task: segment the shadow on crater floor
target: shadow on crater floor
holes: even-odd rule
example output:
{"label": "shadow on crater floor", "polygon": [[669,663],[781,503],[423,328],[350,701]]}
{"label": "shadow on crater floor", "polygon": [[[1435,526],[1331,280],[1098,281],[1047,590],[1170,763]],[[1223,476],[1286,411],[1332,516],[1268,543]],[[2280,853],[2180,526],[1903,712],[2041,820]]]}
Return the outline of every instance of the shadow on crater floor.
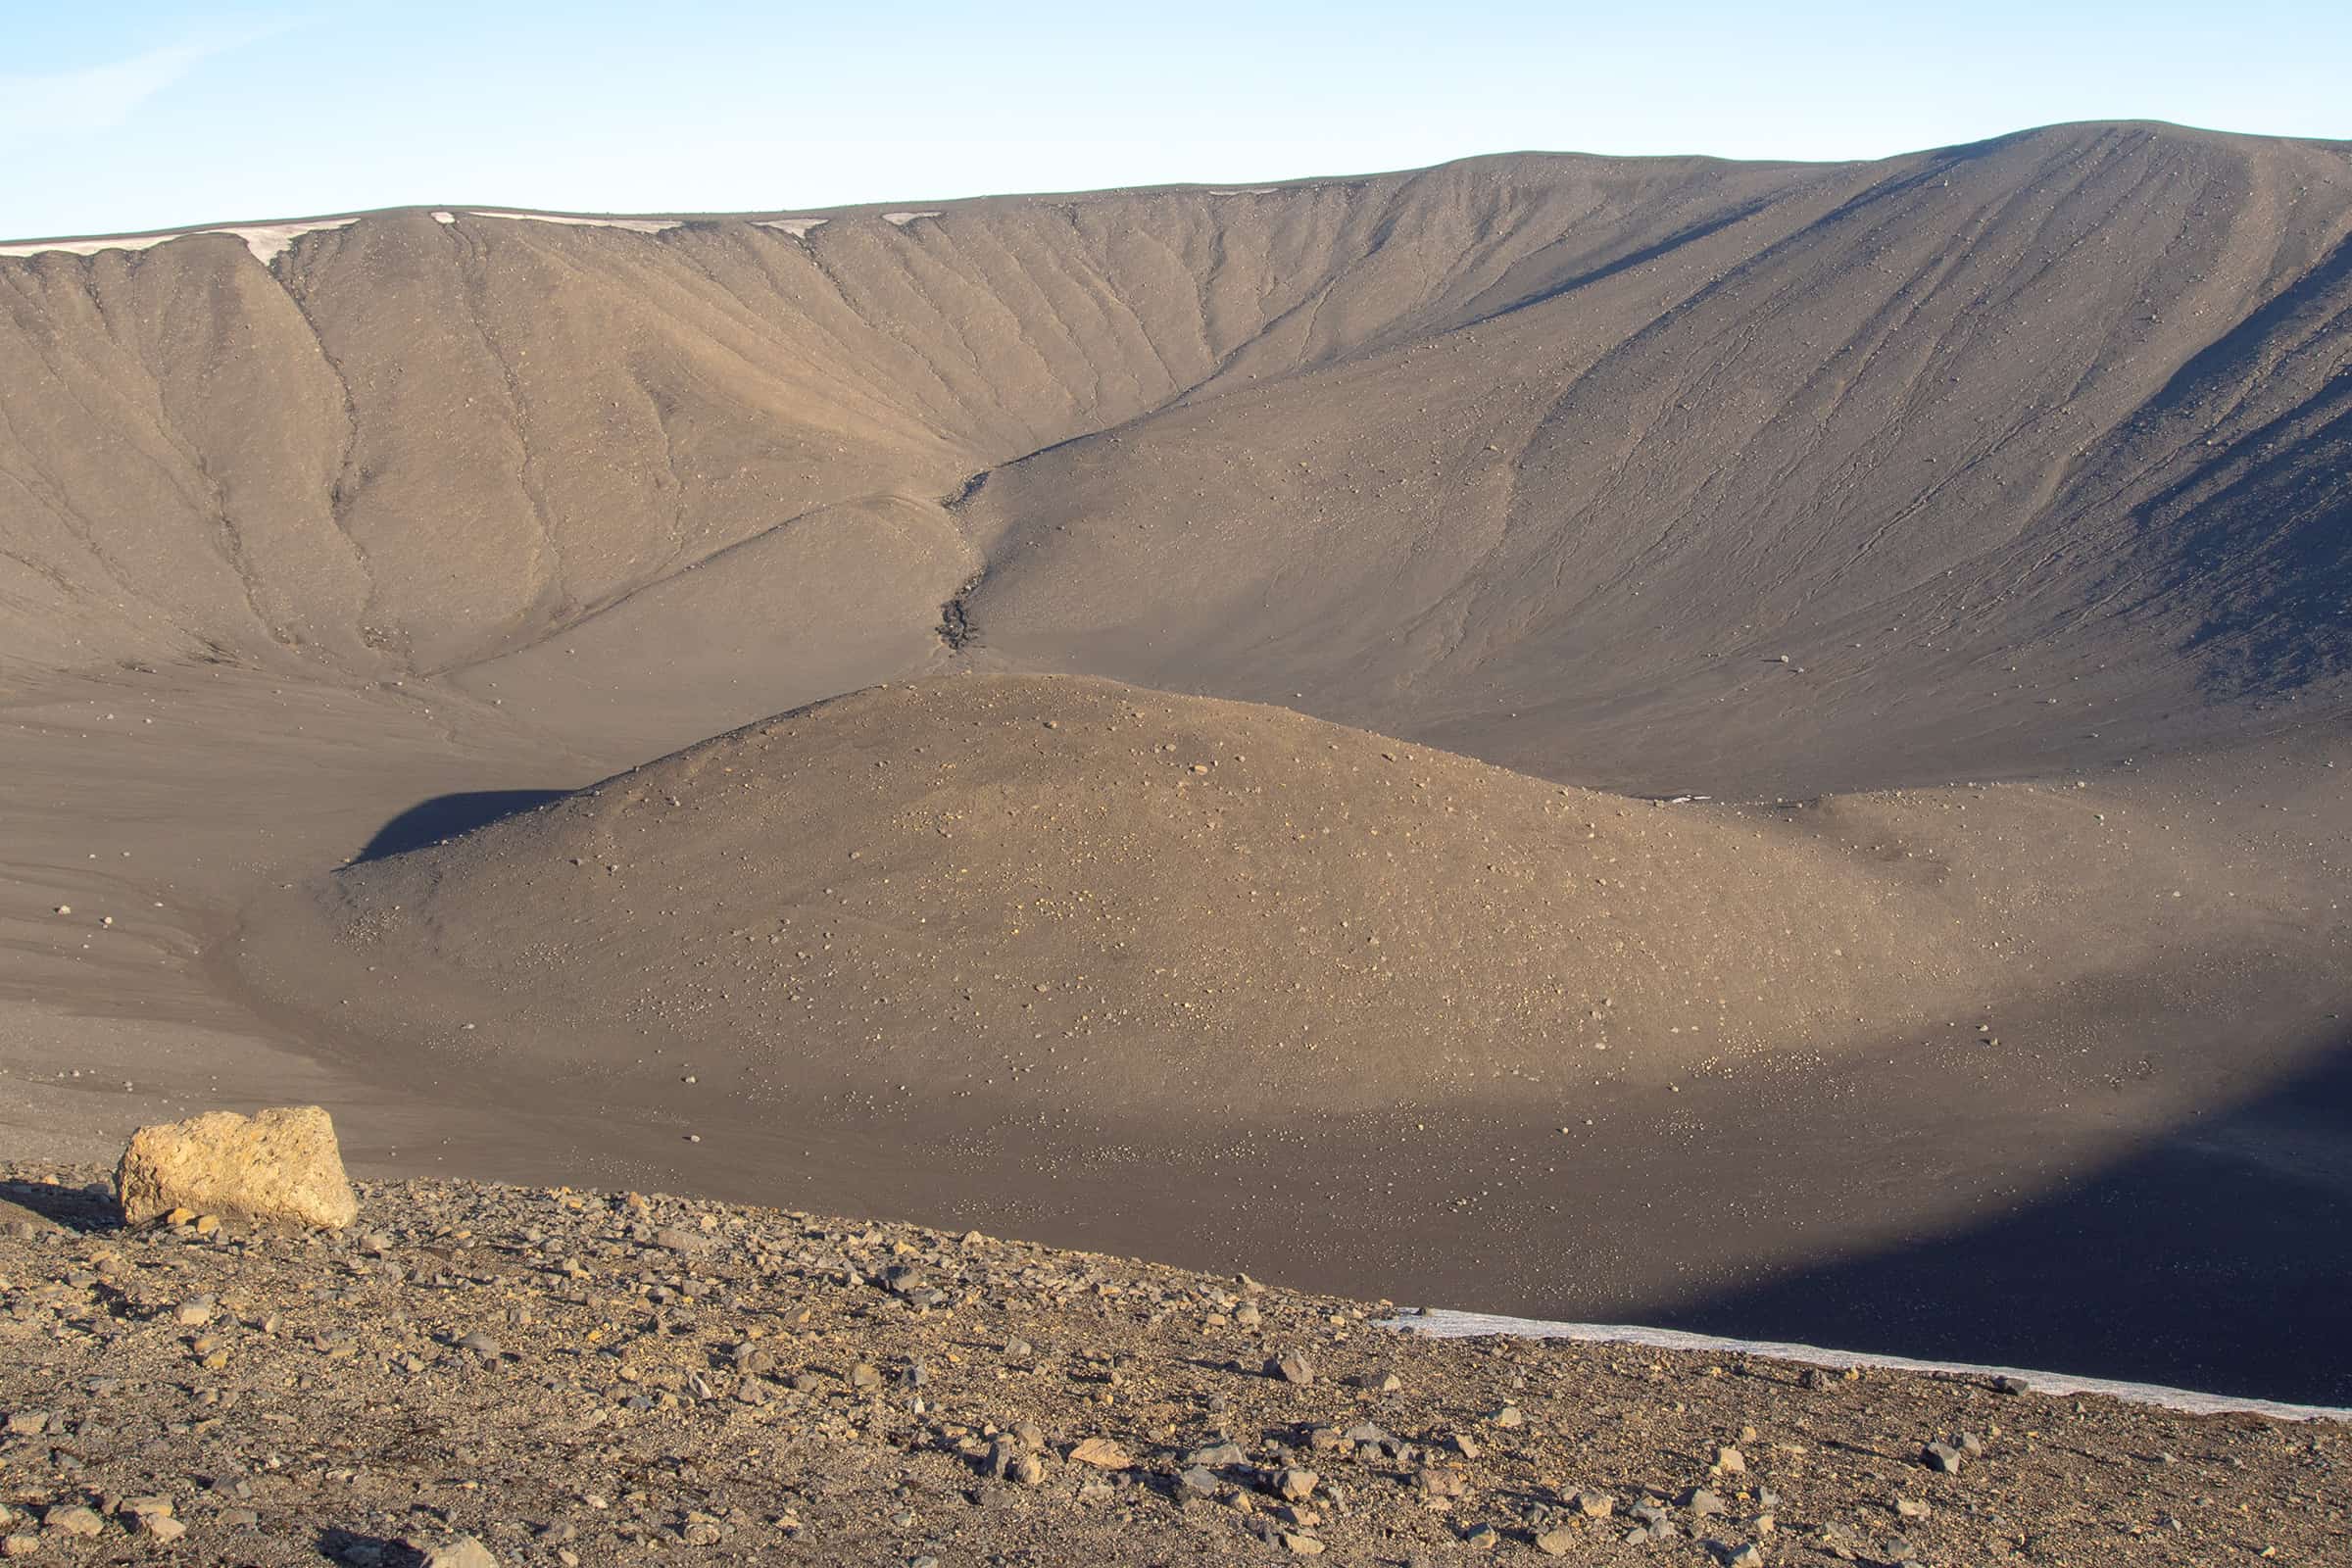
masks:
{"label": "shadow on crater floor", "polygon": [[424,848],[530,810],[564,797],[568,792],[557,790],[496,790],[454,793],[432,797],[399,813],[380,827],[352,862],[364,863]]}
{"label": "shadow on crater floor", "polygon": [[2258,1100],[2186,1123],[2102,1171],[2090,1172],[2031,1205],[1958,1232],[1806,1268],[1660,1317],[1672,1328],[1966,1361],[2033,1367],[2301,1402],[2352,1404],[2352,1347],[2347,1347],[2345,1301],[2352,1293],[2352,1045],[2344,1046]]}

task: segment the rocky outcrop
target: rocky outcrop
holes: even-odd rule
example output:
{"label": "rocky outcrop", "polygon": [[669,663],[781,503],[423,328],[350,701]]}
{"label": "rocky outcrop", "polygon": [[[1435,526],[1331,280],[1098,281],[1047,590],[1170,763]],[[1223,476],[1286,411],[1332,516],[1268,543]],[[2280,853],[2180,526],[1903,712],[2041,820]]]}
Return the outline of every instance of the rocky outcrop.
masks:
{"label": "rocky outcrop", "polygon": [[140,1128],[133,1136],[117,1169],[116,1186],[125,1224],[140,1225],[182,1209],[202,1213],[224,1213],[318,1228],[341,1228],[356,1219],[357,1203],[345,1173],[331,1120],[319,1106],[266,1108],[249,1117],[226,1111],[212,1111],[181,1122]]}

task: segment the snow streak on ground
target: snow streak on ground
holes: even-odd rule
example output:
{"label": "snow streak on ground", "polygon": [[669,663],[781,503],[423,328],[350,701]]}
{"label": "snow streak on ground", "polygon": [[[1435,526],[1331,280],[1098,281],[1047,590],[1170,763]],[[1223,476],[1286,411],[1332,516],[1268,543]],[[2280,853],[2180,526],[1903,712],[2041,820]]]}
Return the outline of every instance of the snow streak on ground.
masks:
{"label": "snow streak on ground", "polygon": [[1734,1352],[1831,1368],[1871,1367],[1904,1371],[2016,1378],[2036,1392],[2055,1396],[2090,1394],[2190,1413],[2250,1412],[2290,1420],[2352,1420],[2352,1408],[2292,1404],[2028,1369],[1944,1362],[1825,1348],[1799,1344],[1742,1340],[1638,1326],[1545,1321],[1432,1307],[1387,1321],[1388,1328],[1444,1339],[1490,1335],[1536,1339],[1564,1339],[1585,1343],[1619,1343],[1666,1349]]}

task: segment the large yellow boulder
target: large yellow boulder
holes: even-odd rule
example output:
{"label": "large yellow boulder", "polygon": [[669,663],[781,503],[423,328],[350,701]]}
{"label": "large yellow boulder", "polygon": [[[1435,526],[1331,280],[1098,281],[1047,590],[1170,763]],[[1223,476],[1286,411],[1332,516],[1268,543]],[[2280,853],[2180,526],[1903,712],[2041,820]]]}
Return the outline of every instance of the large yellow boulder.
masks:
{"label": "large yellow boulder", "polygon": [[116,1187],[126,1224],[139,1225],[180,1208],[325,1228],[347,1227],[357,1216],[357,1203],[344,1170],[330,1116],[318,1106],[266,1108],[249,1117],[226,1111],[209,1112],[184,1121],[141,1128],[133,1135],[117,1170]]}

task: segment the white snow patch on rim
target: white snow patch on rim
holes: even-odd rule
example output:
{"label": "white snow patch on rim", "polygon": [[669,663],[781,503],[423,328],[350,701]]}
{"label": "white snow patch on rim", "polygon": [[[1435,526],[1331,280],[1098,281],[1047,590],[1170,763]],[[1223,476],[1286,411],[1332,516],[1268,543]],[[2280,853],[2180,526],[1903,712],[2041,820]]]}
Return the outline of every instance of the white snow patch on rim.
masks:
{"label": "white snow patch on rim", "polygon": [[880,215],[885,221],[903,227],[916,220],[926,219],[936,219],[943,215],[939,210],[931,211],[915,211],[888,212]]}
{"label": "white snow patch on rim", "polygon": [[1439,1339],[1493,1335],[1532,1339],[1564,1339],[1581,1343],[1626,1344],[1663,1349],[1737,1352],[1830,1368],[1868,1367],[1891,1370],[2016,1378],[2037,1393],[2056,1396],[2090,1394],[2189,1413],[2248,1412],[2288,1420],[2352,1421],[2352,1408],[2287,1403],[2027,1369],[1923,1360],[1865,1352],[1842,1351],[1799,1344],[1741,1340],[1639,1326],[1545,1321],[1437,1308],[1387,1319],[1381,1326]]}
{"label": "white snow patch on rim", "polygon": [[1255,187],[1253,188],[1233,188],[1211,189],[1205,193],[1214,196],[1236,196],[1277,193],[1278,187]]}
{"label": "white snow patch on rim", "polygon": [[786,232],[796,238],[805,238],[810,231],[825,224],[830,220],[822,218],[795,218],[776,220],[755,220],[755,225]]}
{"label": "white snow patch on rim", "polygon": [[284,253],[299,236],[312,232],[344,228],[359,220],[357,217],[253,225],[191,228],[138,236],[25,242],[0,245],[0,256],[27,256],[53,252],[89,256],[110,250],[138,251],[193,234],[226,234],[241,238],[258,261],[266,265]]}
{"label": "white snow patch on rim", "polygon": [[579,217],[530,212],[470,210],[464,216],[542,222],[564,225],[605,227],[644,233],[658,233],[682,225],[683,220],[669,220]]}
{"label": "white snow patch on rim", "polygon": [[457,220],[455,213],[447,211],[434,211],[429,215],[435,222],[443,224],[454,224]]}

